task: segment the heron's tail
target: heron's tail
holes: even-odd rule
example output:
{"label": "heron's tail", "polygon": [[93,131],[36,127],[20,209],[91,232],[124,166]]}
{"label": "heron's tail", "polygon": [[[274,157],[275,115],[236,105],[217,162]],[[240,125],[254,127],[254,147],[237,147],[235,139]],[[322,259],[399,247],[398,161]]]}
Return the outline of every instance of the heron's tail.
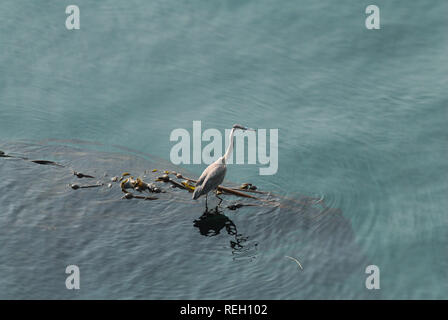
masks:
{"label": "heron's tail", "polygon": [[192,197],[192,199],[196,200],[197,199],[202,195],[202,186],[197,186],[194,191]]}

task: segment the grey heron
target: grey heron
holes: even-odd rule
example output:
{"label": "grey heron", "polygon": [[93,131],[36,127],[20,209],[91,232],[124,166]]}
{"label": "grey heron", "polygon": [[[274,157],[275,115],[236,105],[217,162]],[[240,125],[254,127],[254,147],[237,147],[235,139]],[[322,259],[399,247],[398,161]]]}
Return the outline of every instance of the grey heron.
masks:
{"label": "grey heron", "polygon": [[[217,190],[218,186],[223,182],[226,172],[226,165],[227,161],[231,154],[233,149],[233,144],[234,132],[239,129],[245,131],[247,130],[254,131],[256,130],[242,126],[238,124],[235,124],[230,132],[229,145],[224,155],[208,166],[203,172],[200,177],[197,181],[195,189],[193,194],[192,199],[196,200],[201,196],[205,194],[206,196],[206,209],[207,207],[207,199],[208,193],[212,190]],[[220,200],[219,204],[223,201],[217,194],[216,195]]]}

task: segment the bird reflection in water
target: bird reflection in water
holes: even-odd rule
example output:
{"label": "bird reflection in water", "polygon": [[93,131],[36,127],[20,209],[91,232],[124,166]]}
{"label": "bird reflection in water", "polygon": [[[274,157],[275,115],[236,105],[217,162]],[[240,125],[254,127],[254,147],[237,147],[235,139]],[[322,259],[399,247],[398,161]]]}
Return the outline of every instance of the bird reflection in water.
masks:
{"label": "bird reflection in water", "polygon": [[230,241],[230,247],[231,247],[234,260],[248,259],[251,261],[255,259],[258,244],[250,241],[248,237],[238,233],[237,228],[233,221],[225,215],[217,207],[212,210],[206,210],[198,219],[194,220],[194,227],[198,228],[201,235],[211,237],[219,235],[224,228],[228,235],[232,237]]}

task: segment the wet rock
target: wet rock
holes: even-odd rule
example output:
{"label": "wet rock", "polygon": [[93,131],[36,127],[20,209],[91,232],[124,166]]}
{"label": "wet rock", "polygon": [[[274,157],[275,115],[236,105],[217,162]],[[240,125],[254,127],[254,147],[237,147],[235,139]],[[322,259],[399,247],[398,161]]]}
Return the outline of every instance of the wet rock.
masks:
{"label": "wet rock", "polygon": [[164,182],[169,182],[170,180],[169,176],[166,174],[162,176],[157,179]]}
{"label": "wet rock", "polygon": [[73,174],[79,178],[95,178],[92,176],[88,175],[74,171],[74,173]]}
{"label": "wet rock", "polygon": [[30,161],[37,164],[46,165],[53,165],[63,167],[63,166],[53,161],[43,160],[32,160]]}
{"label": "wet rock", "polygon": [[230,210],[235,210],[240,208],[243,207],[243,204],[239,203],[235,203],[237,204],[233,204],[226,207]]}

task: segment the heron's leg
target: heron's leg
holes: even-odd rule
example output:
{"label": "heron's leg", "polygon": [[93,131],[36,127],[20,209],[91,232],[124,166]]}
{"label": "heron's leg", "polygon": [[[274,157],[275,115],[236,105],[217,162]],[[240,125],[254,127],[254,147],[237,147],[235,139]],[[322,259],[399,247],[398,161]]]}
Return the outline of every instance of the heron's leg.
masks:
{"label": "heron's leg", "polygon": [[218,196],[218,190],[216,190],[215,193],[216,197],[220,200],[218,204],[218,206],[220,206],[223,200],[222,198]]}
{"label": "heron's leg", "polygon": [[208,204],[207,206],[208,193],[206,195],[205,205],[206,203],[206,210],[208,213]]}

